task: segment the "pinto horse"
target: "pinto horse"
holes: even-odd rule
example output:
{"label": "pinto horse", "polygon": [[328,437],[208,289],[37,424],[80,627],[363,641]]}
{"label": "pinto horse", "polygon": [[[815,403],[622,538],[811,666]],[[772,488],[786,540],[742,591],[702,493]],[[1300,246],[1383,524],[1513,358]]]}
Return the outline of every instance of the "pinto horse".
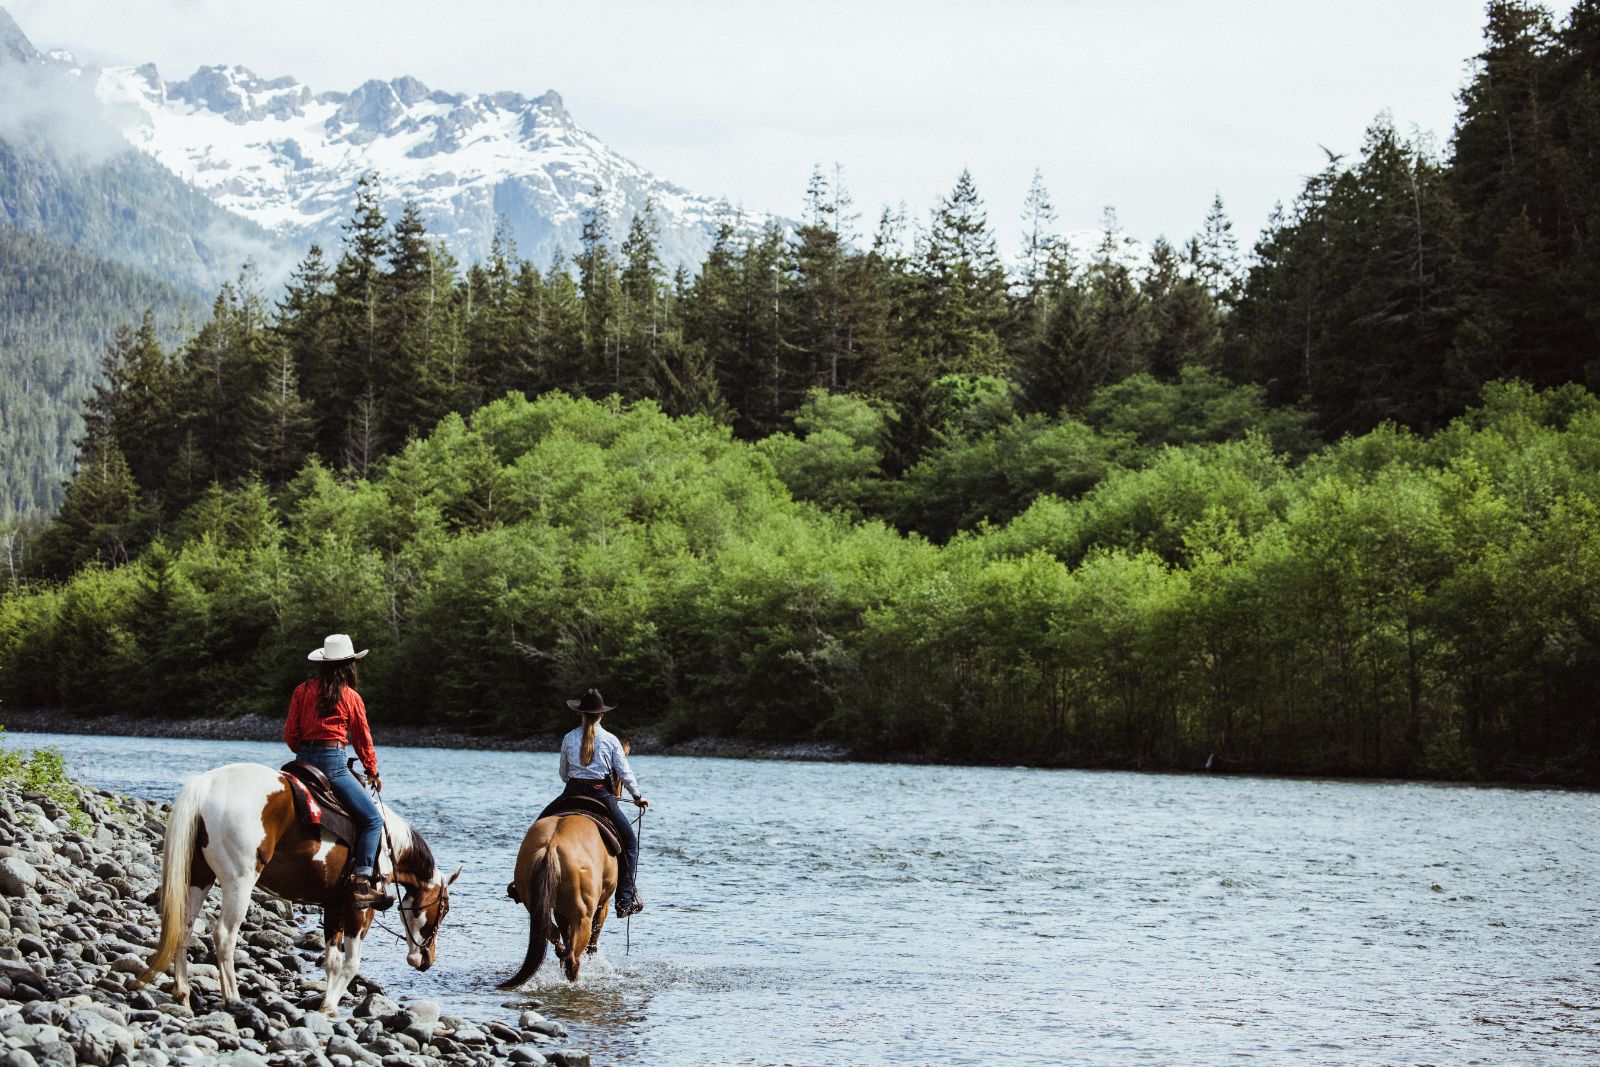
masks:
{"label": "pinto horse", "polygon": [[[327,985],[320,1011],[331,1016],[358,971],[362,943],[374,918],[371,909],[355,909],[344,883],[350,848],[327,833],[303,826],[296,817],[290,787],[279,772],[257,764],[231,764],[194,777],[184,784],[171,808],[166,829],[160,897],[161,933],[158,949],[138,981],[144,984],[171,965],[174,1000],[186,1004],[189,996],[186,942],[212,885],[220,885],[222,897],[213,935],[223,1000],[239,997],[233,957],[238,933],[256,886],[286,900],[323,907]],[[380,848],[380,870],[402,891],[398,907],[404,924],[408,964],[424,972],[435,962],[438,929],[449,909],[449,888],[462,869],[443,877],[424,838],[393,812],[385,812],[385,829],[391,855],[385,859]]]}
{"label": "pinto horse", "polygon": [[529,939],[524,962],[516,974],[499,985],[510,989],[529,980],[544,961],[547,944],[554,944],[568,981],[577,981],[581,955],[595,952],[618,879],[618,866],[592,820],[582,815],[556,815],[535,821],[525,835],[516,862],[512,896],[527,908],[530,922]]}

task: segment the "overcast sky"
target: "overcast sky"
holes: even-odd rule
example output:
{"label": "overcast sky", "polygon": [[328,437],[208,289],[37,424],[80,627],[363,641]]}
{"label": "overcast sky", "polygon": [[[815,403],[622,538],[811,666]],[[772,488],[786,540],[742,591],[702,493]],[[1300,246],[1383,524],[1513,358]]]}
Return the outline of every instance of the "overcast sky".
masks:
{"label": "overcast sky", "polygon": [[1109,204],[1133,237],[1184,239],[1198,228],[1213,194],[1220,192],[1247,248],[1276,200],[1288,201],[1329,150],[1353,152],[1373,118],[1387,109],[1401,129],[1420,128],[1447,142],[1467,61],[1480,48],[1483,0],[1197,0],[895,0],[803,3],[780,0],[566,0],[32,0],[1,0],[39,48],[68,48],[87,61],[105,64],[155,62],[169,81],[185,77],[201,64],[240,63],[265,76],[292,74],[319,91],[408,74],[449,91],[560,91],[576,121],[662,177],[754,210],[797,215],[811,166],[840,164],[868,230],[883,205],[904,201],[920,216],[970,167],[1003,242],[1014,245],[1023,196],[1035,167],[1042,171],[1065,230],[1094,228]]}

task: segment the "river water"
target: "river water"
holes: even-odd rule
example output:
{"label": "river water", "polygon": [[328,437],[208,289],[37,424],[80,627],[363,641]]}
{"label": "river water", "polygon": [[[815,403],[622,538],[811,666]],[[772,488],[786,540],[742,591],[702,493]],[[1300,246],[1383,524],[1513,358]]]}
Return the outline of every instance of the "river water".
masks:
{"label": "river water", "polygon": [[[641,891],[649,908],[632,922],[630,954],[615,920],[574,988],[548,962],[521,999],[493,987],[521,963],[526,915],[502,895],[526,823],[558,789],[555,755],[391,748],[382,751],[386,797],[424,831],[443,865],[465,861],[435,969],[420,975],[405,968],[399,945],[374,935],[363,969],[394,993],[433,998],[464,1014],[512,1019],[518,1000],[534,997],[604,1064],[1176,1063],[1553,1063],[1600,1062],[1600,796],[1588,793],[1386,783],[640,756],[634,764],[653,806],[644,823]],[[283,762],[279,745],[28,734],[10,744],[59,746],[75,772],[103,787],[169,800],[184,775],[232,761]]]}

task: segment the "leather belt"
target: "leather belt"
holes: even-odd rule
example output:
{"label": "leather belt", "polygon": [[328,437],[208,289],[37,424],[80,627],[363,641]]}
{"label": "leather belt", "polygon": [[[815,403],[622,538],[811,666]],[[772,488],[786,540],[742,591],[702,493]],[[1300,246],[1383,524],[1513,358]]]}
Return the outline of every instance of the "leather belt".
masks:
{"label": "leather belt", "polygon": [[302,742],[301,748],[342,750],[346,747],[344,742],[311,740]]}

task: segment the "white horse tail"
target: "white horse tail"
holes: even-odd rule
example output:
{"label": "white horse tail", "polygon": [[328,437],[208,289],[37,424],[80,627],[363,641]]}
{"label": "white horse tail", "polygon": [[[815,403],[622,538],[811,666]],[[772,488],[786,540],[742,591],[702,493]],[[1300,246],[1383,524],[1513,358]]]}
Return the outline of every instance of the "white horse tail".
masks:
{"label": "white horse tail", "polygon": [[159,910],[161,919],[161,935],[157,950],[145,970],[135,981],[140,985],[148,982],[171,965],[177,953],[184,951],[190,931],[186,926],[188,894],[197,830],[201,823],[201,808],[208,794],[211,774],[193,777],[181,789],[170,810],[165,835]]}

